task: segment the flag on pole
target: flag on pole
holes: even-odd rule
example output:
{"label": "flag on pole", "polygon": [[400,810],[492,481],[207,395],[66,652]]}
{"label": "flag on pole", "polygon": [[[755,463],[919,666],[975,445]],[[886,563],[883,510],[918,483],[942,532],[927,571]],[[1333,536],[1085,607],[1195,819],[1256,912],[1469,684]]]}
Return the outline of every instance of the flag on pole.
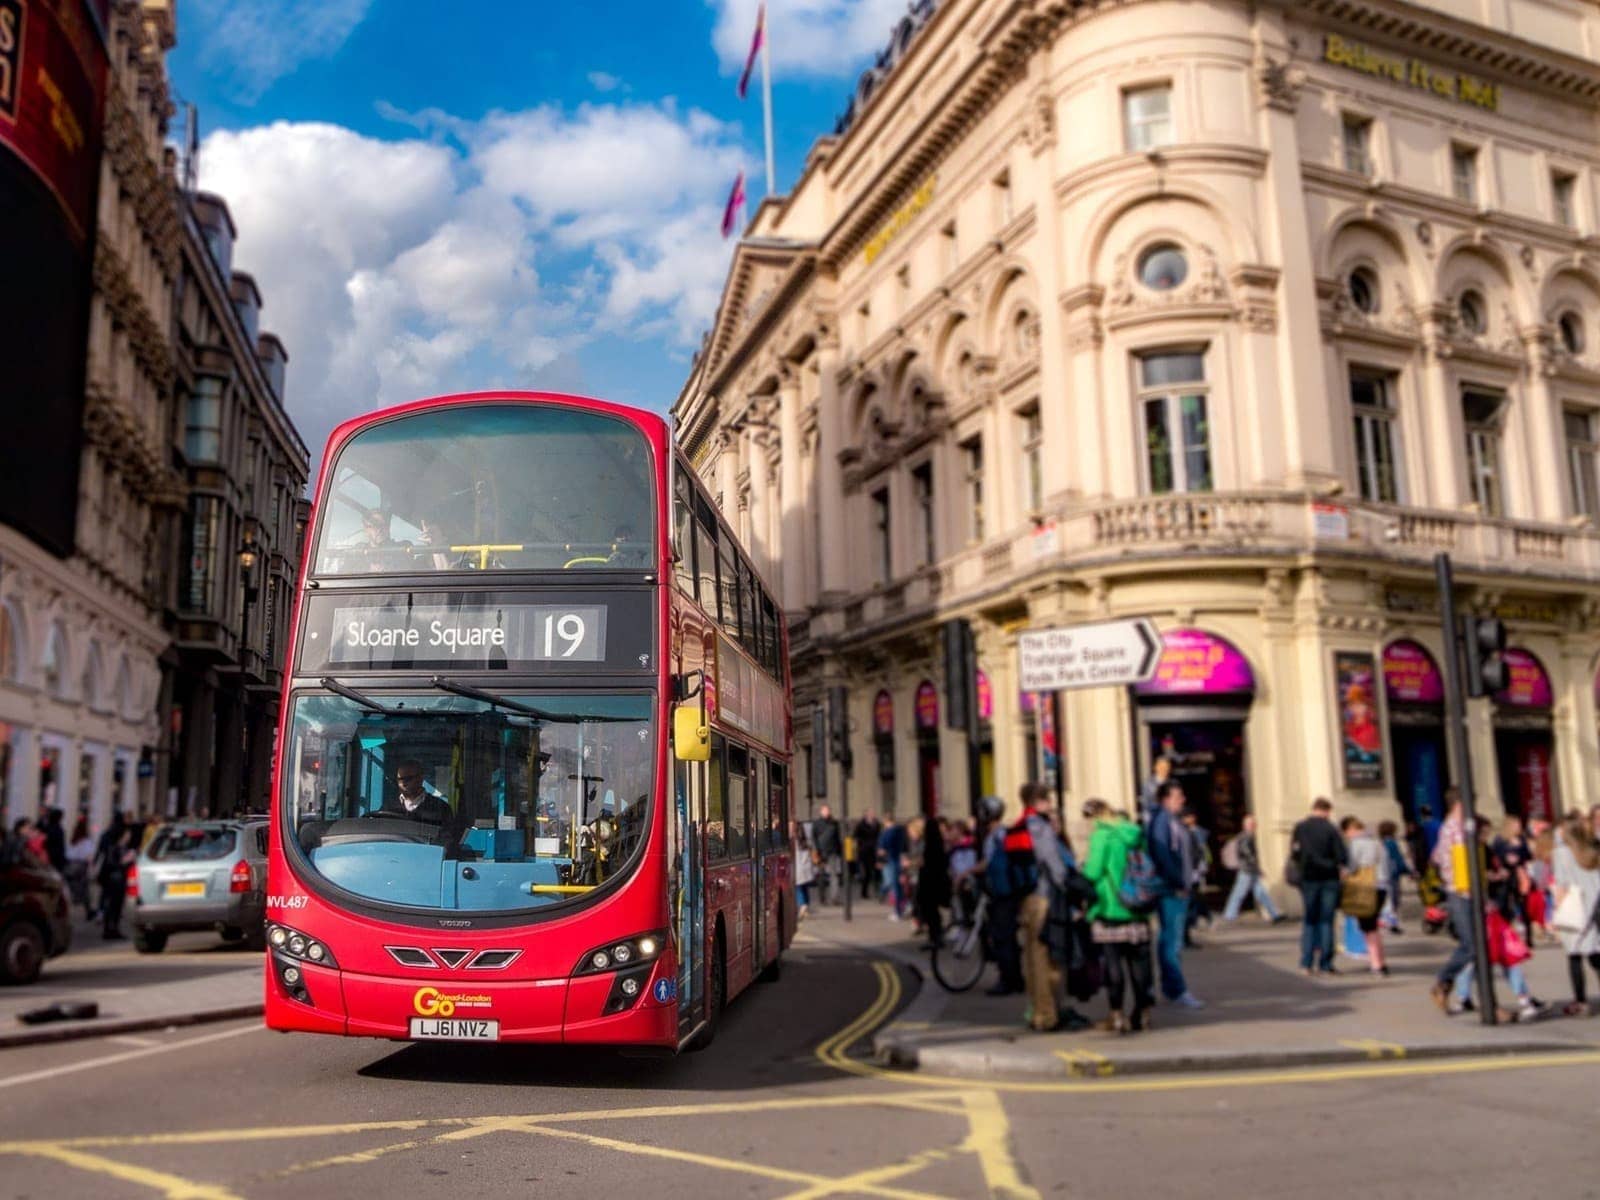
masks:
{"label": "flag on pole", "polygon": [[742,101],[746,96],[748,87],[757,58],[765,42],[765,6],[763,2],[758,8],[757,22],[745,65],[737,86],[737,96]]}
{"label": "flag on pole", "polygon": [[740,213],[745,204],[745,176],[741,168],[729,194],[722,220],[721,231],[722,235],[725,239],[732,234],[737,227]]}

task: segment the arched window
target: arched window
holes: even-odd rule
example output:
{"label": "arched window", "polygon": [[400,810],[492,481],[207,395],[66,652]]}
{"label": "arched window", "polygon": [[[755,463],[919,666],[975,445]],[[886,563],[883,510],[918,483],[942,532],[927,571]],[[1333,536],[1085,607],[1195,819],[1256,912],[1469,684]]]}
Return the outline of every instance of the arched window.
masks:
{"label": "arched window", "polygon": [[98,646],[92,643],[85,658],[80,683],[80,697],[83,703],[92,707],[99,707],[101,671],[101,658]]}
{"label": "arched window", "polygon": [[46,638],[43,658],[41,662],[42,676],[45,689],[52,696],[61,697],[64,680],[63,673],[65,668],[66,650],[65,639],[58,624],[52,623]]}

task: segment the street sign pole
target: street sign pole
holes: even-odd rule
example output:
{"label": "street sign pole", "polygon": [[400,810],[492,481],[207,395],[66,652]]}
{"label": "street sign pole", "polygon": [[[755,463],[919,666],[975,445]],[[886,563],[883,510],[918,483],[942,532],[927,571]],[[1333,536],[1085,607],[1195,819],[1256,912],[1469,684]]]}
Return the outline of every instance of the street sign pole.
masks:
{"label": "street sign pole", "polygon": [[829,689],[829,713],[833,757],[840,765],[840,810],[839,815],[841,866],[841,884],[843,888],[843,918],[847,922],[852,920],[852,891],[848,856],[845,851],[845,842],[851,835],[849,823],[849,786],[854,757],[849,742],[848,692],[843,685],[835,685]]}
{"label": "street sign pole", "polygon": [[1478,983],[1480,1019],[1483,1024],[1494,1025],[1497,1021],[1492,971],[1486,935],[1486,907],[1480,857],[1474,790],[1468,741],[1461,660],[1462,648],[1459,637],[1453,590],[1452,565],[1448,554],[1440,553],[1434,559],[1445,653],[1447,715],[1452,735],[1449,739],[1455,774],[1462,800],[1464,832],[1466,843],[1476,977]]}

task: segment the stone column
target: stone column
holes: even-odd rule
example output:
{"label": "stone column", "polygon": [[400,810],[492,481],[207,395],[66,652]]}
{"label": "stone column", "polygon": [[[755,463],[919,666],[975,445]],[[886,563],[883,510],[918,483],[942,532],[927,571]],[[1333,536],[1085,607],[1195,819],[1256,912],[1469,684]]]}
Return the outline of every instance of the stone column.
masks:
{"label": "stone column", "polygon": [[845,439],[843,401],[838,388],[838,346],[836,340],[821,344],[819,359],[819,436],[817,479],[817,535],[821,546],[822,594],[842,595],[848,589],[844,517],[843,472],[839,458]]}
{"label": "stone column", "polygon": [[1426,457],[1432,480],[1430,495],[1412,495],[1411,502],[1441,509],[1459,509],[1472,499],[1464,462],[1465,431],[1461,407],[1445,365],[1451,351],[1444,335],[1448,319],[1444,305],[1425,306],[1421,314],[1426,332],[1426,347],[1422,377],[1423,437],[1435,450]]}
{"label": "stone column", "polygon": [[780,574],[781,603],[786,611],[797,611],[804,607],[804,529],[805,505],[801,487],[800,378],[798,371],[785,364],[781,367],[779,401],[779,425],[780,449],[778,500],[780,517],[780,537],[777,552]]}
{"label": "stone column", "polygon": [[1543,326],[1529,326],[1519,332],[1528,354],[1527,387],[1522,409],[1523,457],[1521,469],[1510,474],[1526,478],[1531,486],[1532,514],[1538,521],[1561,522],[1568,512],[1564,433],[1560,403],[1550,384],[1552,368],[1549,331]]}

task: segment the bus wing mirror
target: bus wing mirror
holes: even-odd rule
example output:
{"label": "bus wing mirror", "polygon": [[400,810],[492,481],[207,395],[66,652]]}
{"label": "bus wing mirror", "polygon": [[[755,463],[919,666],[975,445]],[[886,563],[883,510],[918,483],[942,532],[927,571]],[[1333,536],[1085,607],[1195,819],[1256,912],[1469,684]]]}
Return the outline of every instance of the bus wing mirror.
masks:
{"label": "bus wing mirror", "polygon": [[703,712],[698,708],[680,704],[674,710],[674,750],[677,760],[685,762],[707,762],[710,758],[710,731]]}
{"label": "bus wing mirror", "polygon": [[703,693],[705,672],[698,670],[678,674],[673,677],[674,691],[674,700],[680,702],[691,699]]}

